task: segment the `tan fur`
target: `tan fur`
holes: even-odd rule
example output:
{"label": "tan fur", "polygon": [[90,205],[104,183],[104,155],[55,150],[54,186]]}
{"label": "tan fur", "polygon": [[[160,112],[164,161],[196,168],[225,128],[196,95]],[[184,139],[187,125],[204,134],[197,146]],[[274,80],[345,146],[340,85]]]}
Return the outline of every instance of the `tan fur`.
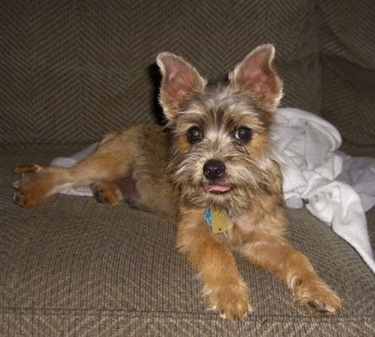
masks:
{"label": "tan fur", "polygon": [[[337,314],[341,306],[340,299],[316,274],[312,265],[304,255],[291,247],[283,237],[287,225],[282,190],[282,176],[269,144],[269,133],[276,107],[282,97],[282,85],[272,66],[274,48],[270,45],[263,45],[251,52],[229,75],[229,83],[210,86],[199,74],[195,68],[181,58],[169,53],[161,53],[156,60],[162,72],[161,101],[168,122],[166,128],[142,125],[114,132],[105,137],[94,153],[71,168],[31,165],[15,168],[15,173],[23,175],[16,185],[15,202],[21,207],[34,207],[49,196],[68,186],[77,185],[90,185],[98,201],[116,205],[124,199],[135,207],[158,213],[177,224],[177,248],[185,254],[196,269],[204,283],[203,293],[209,309],[217,310],[224,318],[233,319],[242,318],[252,308],[246,283],[238,272],[232,250],[237,251],[252,263],[270,269],[291,288],[298,304],[311,306],[319,313]],[[214,235],[205,218],[205,212],[211,208],[220,209],[227,215],[227,232]]]}

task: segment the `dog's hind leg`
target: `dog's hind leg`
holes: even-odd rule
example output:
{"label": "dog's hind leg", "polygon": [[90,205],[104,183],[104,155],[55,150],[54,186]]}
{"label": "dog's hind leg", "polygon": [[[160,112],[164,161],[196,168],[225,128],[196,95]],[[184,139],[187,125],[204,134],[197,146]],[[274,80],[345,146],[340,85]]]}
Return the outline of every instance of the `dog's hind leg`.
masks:
{"label": "dog's hind leg", "polygon": [[101,193],[107,196],[111,194],[113,198],[110,198],[109,203],[115,203],[119,201],[120,195],[115,196],[119,191],[113,189],[111,183],[117,181],[130,174],[130,172],[134,156],[134,150],[131,144],[127,146],[121,140],[121,138],[114,134],[109,136],[104,139],[95,152],[73,166],[68,168],[56,166],[49,166],[43,167],[36,165],[19,166],[14,169],[14,174],[21,174],[21,179],[14,184],[16,191],[14,197],[15,203],[22,207],[33,207],[37,205],[46,198],[69,186],[80,186],[103,183],[102,187],[105,186],[108,193]]}

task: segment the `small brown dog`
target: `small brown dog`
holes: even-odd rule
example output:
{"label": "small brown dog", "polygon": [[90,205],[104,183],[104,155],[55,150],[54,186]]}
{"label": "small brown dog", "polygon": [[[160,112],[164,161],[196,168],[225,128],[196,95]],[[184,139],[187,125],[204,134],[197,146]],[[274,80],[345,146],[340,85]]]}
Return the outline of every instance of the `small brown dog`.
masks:
{"label": "small brown dog", "polygon": [[236,250],[253,263],[273,271],[292,289],[297,303],[310,306],[320,313],[336,313],[341,307],[340,299],[316,274],[311,264],[305,256],[291,247],[283,237],[287,224],[283,200],[281,172],[270,147],[269,135],[274,113],[282,95],[282,85],[272,66],[275,48],[271,45],[262,45],[251,52],[229,75],[229,80],[227,84],[208,85],[195,68],[178,56],[168,53],[161,53],[157,59],[162,75],[160,99],[167,121],[166,127],[141,125],[109,134],[100,144],[94,153],[71,168],[53,166],[43,167],[36,165],[16,167],[14,172],[23,176],[16,184],[15,202],[20,206],[33,207],[49,196],[68,186],[75,185],[91,185],[97,200],[111,204],[117,204],[125,197],[129,203],[136,207],[159,213],[178,225],[177,246],[197,269],[204,283],[203,293],[209,308],[217,311],[224,317],[230,319],[242,318],[251,308],[247,286],[237,269],[231,250]]}

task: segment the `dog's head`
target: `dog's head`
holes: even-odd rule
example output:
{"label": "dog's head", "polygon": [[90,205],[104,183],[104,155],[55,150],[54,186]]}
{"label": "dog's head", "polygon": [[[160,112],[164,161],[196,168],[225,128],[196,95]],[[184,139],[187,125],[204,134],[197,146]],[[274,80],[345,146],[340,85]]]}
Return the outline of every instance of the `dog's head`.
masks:
{"label": "dog's head", "polygon": [[273,68],[274,49],[273,45],[262,45],[255,49],[230,72],[228,83],[213,85],[209,85],[193,66],[180,57],[170,53],[160,53],[156,59],[162,74],[162,82],[160,92],[160,100],[172,135],[171,158],[169,169],[171,180],[180,190],[182,198],[187,202],[203,207],[213,204],[223,207],[246,207],[250,200],[256,193],[265,191],[271,187],[274,180],[280,180],[277,166],[272,159],[269,144],[269,130],[273,120],[273,114],[282,96],[282,87],[281,82]]}

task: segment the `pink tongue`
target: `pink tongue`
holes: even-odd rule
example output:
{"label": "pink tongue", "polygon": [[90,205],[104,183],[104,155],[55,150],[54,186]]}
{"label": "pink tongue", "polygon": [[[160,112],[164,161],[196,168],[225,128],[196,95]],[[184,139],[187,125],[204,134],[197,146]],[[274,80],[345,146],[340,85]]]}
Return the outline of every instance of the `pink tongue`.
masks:
{"label": "pink tongue", "polygon": [[206,185],[205,187],[205,191],[208,192],[220,192],[220,193],[228,191],[230,188],[229,186],[217,185]]}

